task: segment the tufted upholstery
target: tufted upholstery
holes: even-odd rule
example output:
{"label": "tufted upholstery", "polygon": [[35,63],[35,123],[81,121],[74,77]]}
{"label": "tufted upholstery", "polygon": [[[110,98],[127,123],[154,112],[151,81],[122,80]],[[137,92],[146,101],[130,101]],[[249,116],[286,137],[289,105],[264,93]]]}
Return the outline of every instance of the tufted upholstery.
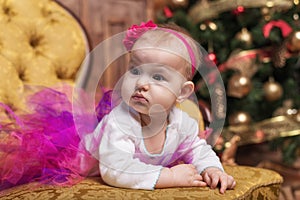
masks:
{"label": "tufted upholstery", "polygon": [[237,184],[234,190],[227,190],[225,194],[221,195],[217,189],[212,190],[207,187],[174,188],[162,189],[157,189],[153,191],[123,189],[112,187],[105,185],[99,177],[93,178],[87,178],[80,183],[71,187],[62,187],[46,185],[42,186],[39,186],[34,183],[20,186],[6,191],[0,195],[0,200],[27,199],[39,199],[43,200],[58,199],[66,200],[87,199],[94,200],[99,199],[107,200],[124,199],[128,200],[143,199],[164,200],[183,199],[222,200],[243,199],[250,200],[276,200],[279,195],[282,179],[280,175],[270,170],[258,168],[241,166],[225,166],[225,170],[230,174],[232,174],[237,182]]}
{"label": "tufted upholstery", "polygon": [[[20,112],[27,109],[24,103],[32,85],[36,85],[53,86],[62,82],[67,82],[72,83],[88,49],[84,33],[78,23],[65,9],[55,2],[51,0],[0,0],[0,102],[7,104],[16,112]],[[280,186],[282,182],[282,177],[274,171],[257,168],[238,166],[226,166],[226,171],[237,179],[237,187],[233,190],[227,191],[225,196],[220,195],[217,190],[211,190],[207,187],[201,188],[180,188],[162,189],[153,191],[133,190],[110,187],[104,184],[99,177],[95,178],[87,178],[80,183],[71,187],[64,187],[45,185],[37,185],[33,183],[18,186],[4,191],[0,191],[0,199],[82,199],[186,199],[233,199],[274,199],[278,198]],[[0,120],[8,118],[5,112],[0,110]]]}
{"label": "tufted upholstery", "polygon": [[86,54],[87,44],[84,33],[76,20],[63,8],[54,1],[48,0],[0,0],[0,97],[0,101],[8,105],[15,111],[19,111],[24,109],[24,97],[26,96],[27,86],[34,85],[41,85],[48,86],[57,84],[63,81],[72,82]]}

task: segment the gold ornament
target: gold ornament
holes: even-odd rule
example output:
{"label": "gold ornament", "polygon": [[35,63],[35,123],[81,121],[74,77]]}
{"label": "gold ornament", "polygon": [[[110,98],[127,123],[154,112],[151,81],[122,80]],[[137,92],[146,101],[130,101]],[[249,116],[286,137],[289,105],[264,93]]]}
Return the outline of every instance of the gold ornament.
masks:
{"label": "gold ornament", "polygon": [[275,101],[281,98],[283,94],[283,90],[281,85],[273,80],[274,79],[270,79],[268,82],[263,85],[264,95],[265,93],[265,99],[268,101]]}
{"label": "gold ornament", "polygon": [[295,31],[297,32],[292,33],[288,40],[287,45],[286,45],[288,50],[293,53],[298,53],[300,50],[300,31]]}
{"label": "gold ornament", "polygon": [[256,73],[258,69],[258,64],[257,66],[256,60],[258,52],[249,50],[250,51],[245,51],[235,50],[229,57],[225,64],[226,68],[231,69],[237,71],[242,75],[247,77],[250,78]]}
{"label": "gold ornament", "polygon": [[171,6],[174,7],[186,7],[188,4],[188,0],[170,0],[171,2]]}
{"label": "gold ornament", "polygon": [[230,79],[228,83],[228,90],[227,92],[228,96],[236,97],[237,98],[241,98],[247,95],[248,95],[251,90],[252,86],[251,80],[247,77],[239,74],[234,74]]}
{"label": "gold ornament", "polygon": [[283,103],[282,107],[277,108],[272,115],[273,117],[280,116],[292,116],[296,115],[298,111],[296,110],[298,109],[293,108],[293,105],[294,103],[292,99],[287,99],[283,101]]}
{"label": "gold ornament", "polygon": [[237,98],[241,98],[247,95],[248,95],[252,88],[252,86],[251,77],[257,72],[258,68],[255,57],[256,57],[256,54],[252,54],[254,53],[250,51],[245,51],[239,52],[241,51],[237,51],[232,53],[229,58],[224,65],[227,69],[231,69],[237,71],[230,79],[228,82],[227,92],[228,96],[236,97]]}
{"label": "gold ornament", "polygon": [[250,124],[252,120],[250,115],[247,112],[239,111],[235,113],[233,113],[233,114],[229,116],[229,124],[232,125],[248,125]]}
{"label": "gold ornament", "polygon": [[269,21],[271,18],[271,12],[270,8],[266,7],[262,7],[264,8],[261,8],[261,13],[265,21]]}
{"label": "gold ornament", "polygon": [[295,118],[296,122],[300,122],[300,111],[299,109],[296,115],[295,113]]}
{"label": "gold ornament", "polygon": [[273,117],[282,116],[286,116],[290,118],[295,120],[296,122],[300,122],[300,110],[294,108],[294,103],[292,99],[288,99],[283,101],[283,106],[276,109],[273,114]]}
{"label": "gold ornament", "polygon": [[252,37],[251,33],[249,32],[247,28],[242,28],[242,30],[236,34],[235,38],[249,46],[251,45],[253,40]]}

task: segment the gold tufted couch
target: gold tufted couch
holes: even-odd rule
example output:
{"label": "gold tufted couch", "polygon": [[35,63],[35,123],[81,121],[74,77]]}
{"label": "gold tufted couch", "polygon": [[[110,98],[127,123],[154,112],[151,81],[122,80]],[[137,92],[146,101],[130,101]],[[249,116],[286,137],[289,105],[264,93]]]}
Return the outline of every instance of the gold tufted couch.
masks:
{"label": "gold tufted couch", "polygon": [[62,81],[73,81],[80,65],[86,54],[87,44],[84,34],[76,20],[58,4],[50,0],[0,0],[0,101],[8,105],[15,111],[20,111],[24,109],[24,100],[27,92],[30,91],[30,85],[40,85],[49,86],[57,84]]}
{"label": "gold tufted couch", "polygon": [[[88,47],[86,38],[84,32],[75,19],[62,7],[54,1],[50,0],[0,0],[0,102],[7,104],[16,112],[22,112],[27,109],[24,103],[27,95],[33,92],[31,85],[54,86],[63,82],[73,83],[79,68],[87,52]],[[235,178],[237,182],[235,190],[229,190],[223,195],[219,194],[218,189],[212,190],[207,187],[199,188],[181,188],[159,189],[153,191],[135,190],[116,188],[105,185],[99,177],[87,178],[78,184],[71,187],[66,187],[47,185],[39,185],[35,183],[31,183],[11,188],[0,192],[0,199],[40,199],[42,200],[53,199],[167,199],[268,199],[273,200],[278,198],[282,182],[282,178],[278,173],[266,169],[243,166],[225,166],[225,170]],[[9,120],[9,116],[2,110],[0,110],[0,120]],[[0,139],[5,138],[5,134],[0,129]]]}
{"label": "gold tufted couch", "polygon": [[197,188],[179,188],[157,189],[153,191],[124,189],[111,187],[104,184],[99,177],[95,178],[87,178],[78,184],[71,187],[62,187],[46,185],[37,187],[35,183],[23,185],[5,191],[1,200],[32,199],[50,200],[55,199],[69,200],[74,199],[87,199],[92,200],[96,199],[107,200],[123,199],[127,200],[138,199],[168,200],[169,199],[192,199],[215,200],[225,200],[238,199],[257,200],[261,199],[272,200],[276,200],[279,195],[279,187],[282,181],[281,176],[274,172],[269,170],[257,168],[241,166],[225,166],[225,170],[234,176],[237,182],[236,188],[233,190],[229,190],[223,195],[219,193],[218,189],[211,190],[207,187]]}

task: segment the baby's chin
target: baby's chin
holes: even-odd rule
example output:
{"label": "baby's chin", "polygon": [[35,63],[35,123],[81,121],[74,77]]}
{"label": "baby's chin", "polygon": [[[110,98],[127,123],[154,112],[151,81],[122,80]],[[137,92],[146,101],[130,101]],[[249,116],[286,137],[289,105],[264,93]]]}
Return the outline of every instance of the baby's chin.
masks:
{"label": "baby's chin", "polygon": [[135,111],[140,114],[144,115],[153,116],[165,116],[168,111],[165,109],[153,109],[153,107],[151,108],[148,107],[143,105],[139,105],[135,104],[136,105],[129,105],[129,107],[130,107]]}
{"label": "baby's chin", "polygon": [[152,116],[167,116],[172,108],[175,104],[175,102],[171,107],[167,108],[166,108],[162,105],[158,104],[154,104],[154,106],[151,102],[145,101],[137,101],[130,98],[126,101],[123,99],[126,104],[137,113]]}
{"label": "baby's chin", "polygon": [[148,115],[149,113],[149,108],[145,105],[136,103],[132,103],[126,102],[127,105],[136,112],[140,114],[143,114]]}

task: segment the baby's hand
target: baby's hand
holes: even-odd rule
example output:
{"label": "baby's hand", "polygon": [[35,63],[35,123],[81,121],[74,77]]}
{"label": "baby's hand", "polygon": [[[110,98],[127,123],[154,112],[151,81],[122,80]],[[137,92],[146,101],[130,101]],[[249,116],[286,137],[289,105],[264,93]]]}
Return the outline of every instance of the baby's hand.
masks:
{"label": "baby's hand", "polygon": [[204,180],[212,189],[216,188],[219,183],[220,183],[220,193],[224,194],[227,188],[228,189],[232,189],[235,187],[236,183],[234,180],[234,178],[226,173],[217,168],[212,167],[205,169],[202,173],[202,175]]}
{"label": "baby's hand", "polygon": [[206,186],[207,184],[203,181],[203,177],[198,173],[194,165],[190,164],[180,164],[170,168],[170,170],[172,173],[174,186]]}

